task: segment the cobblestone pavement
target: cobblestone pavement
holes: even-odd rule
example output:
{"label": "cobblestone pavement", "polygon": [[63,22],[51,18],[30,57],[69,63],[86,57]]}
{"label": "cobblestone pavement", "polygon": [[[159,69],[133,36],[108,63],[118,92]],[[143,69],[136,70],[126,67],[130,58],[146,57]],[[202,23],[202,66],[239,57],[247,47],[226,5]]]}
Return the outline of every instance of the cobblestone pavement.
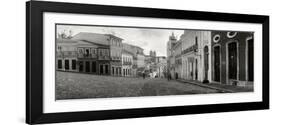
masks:
{"label": "cobblestone pavement", "polygon": [[71,99],[94,98],[98,98],[121,97],[126,97],[145,96],[149,96],[172,95],[195,94],[218,93],[219,91],[214,89],[206,88],[191,84],[178,82],[179,81],[167,81],[167,79],[153,78],[145,78],[147,79],[140,78],[118,77],[108,76],[104,76],[87,74],[64,72],[56,71],[56,100],[65,99]]}

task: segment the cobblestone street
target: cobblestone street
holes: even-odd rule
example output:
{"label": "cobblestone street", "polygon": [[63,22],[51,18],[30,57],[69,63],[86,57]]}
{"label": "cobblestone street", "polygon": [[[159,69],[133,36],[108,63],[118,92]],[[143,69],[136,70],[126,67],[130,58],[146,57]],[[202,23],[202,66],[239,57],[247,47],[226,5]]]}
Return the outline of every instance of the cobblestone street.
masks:
{"label": "cobblestone street", "polygon": [[148,96],[173,95],[193,94],[197,94],[216,93],[220,92],[220,91],[213,89],[202,87],[188,83],[184,83],[172,80],[171,82],[166,79],[154,78],[147,78],[145,79],[141,78],[119,77],[107,76],[103,76],[88,74],[74,73],[68,72],[64,72],[56,71],[56,100],[65,99],[70,99],[93,98],[97,98],[120,97],[125,97]]}

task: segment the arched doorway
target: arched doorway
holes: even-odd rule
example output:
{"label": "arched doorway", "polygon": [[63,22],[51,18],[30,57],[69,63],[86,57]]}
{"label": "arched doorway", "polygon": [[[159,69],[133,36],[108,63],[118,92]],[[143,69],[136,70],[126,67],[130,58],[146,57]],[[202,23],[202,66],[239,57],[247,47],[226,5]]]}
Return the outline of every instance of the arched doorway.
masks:
{"label": "arched doorway", "polygon": [[204,81],[202,82],[206,83],[210,82],[208,81],[208,77],[209,63],[209,50],[208,46],[205,46],[204,49]]}
{"label": "arched doorway", "polygon": [[214,49],[214,81],[219,82],[220,82],[220,78],[221,80],[220,75],[220,71],[221,73],[220,69],[221,65],[220,67],[221,63],[220,50],[221,52],[220,46],[215,46]]}
{"label": "arched doorway", "polygon": [[237,47],[238,49],[237,42],[232,42],[230,43],[229,43],[227,47],[228,51],[227,60],[228,58],[228,79],[233,80],[237,80],[238,74],[237,76],[238,72],[238,54]]}

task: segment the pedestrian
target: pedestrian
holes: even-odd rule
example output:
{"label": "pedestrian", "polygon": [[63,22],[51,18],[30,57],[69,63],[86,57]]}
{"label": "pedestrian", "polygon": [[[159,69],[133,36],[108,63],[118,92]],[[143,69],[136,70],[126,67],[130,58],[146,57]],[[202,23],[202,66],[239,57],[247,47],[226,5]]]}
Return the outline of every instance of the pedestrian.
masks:
{"label": "pedestrian", "polygon": [[143,79],[145,79],[145,73],[144,72],[142,73]]}

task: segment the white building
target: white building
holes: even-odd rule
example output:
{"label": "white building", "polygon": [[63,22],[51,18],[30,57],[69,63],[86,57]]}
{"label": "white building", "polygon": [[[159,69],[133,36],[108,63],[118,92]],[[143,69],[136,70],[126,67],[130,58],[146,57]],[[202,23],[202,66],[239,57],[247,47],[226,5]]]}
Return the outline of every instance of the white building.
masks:
{"label": "white building", "polygon": [[132,73],[133,65],[133,54],[125,50],[123,50],[122,53],[122,76],[129,77],[129,76],[133,76],[133,71]]}
{"label": "white building", "polygon": [[183,35],[181,36],[180,40],[182,43],[182,56],[181,54],[182,60],[182,72],[181,76],[183,79],[201,81],[199,82],[208,81],[206,80],[211,81],[211,72],[209,64],[211,64],[211,55],[209,51],[207,50],[211,50],[211,31],[203,31],[189,30],[185,30]]}

